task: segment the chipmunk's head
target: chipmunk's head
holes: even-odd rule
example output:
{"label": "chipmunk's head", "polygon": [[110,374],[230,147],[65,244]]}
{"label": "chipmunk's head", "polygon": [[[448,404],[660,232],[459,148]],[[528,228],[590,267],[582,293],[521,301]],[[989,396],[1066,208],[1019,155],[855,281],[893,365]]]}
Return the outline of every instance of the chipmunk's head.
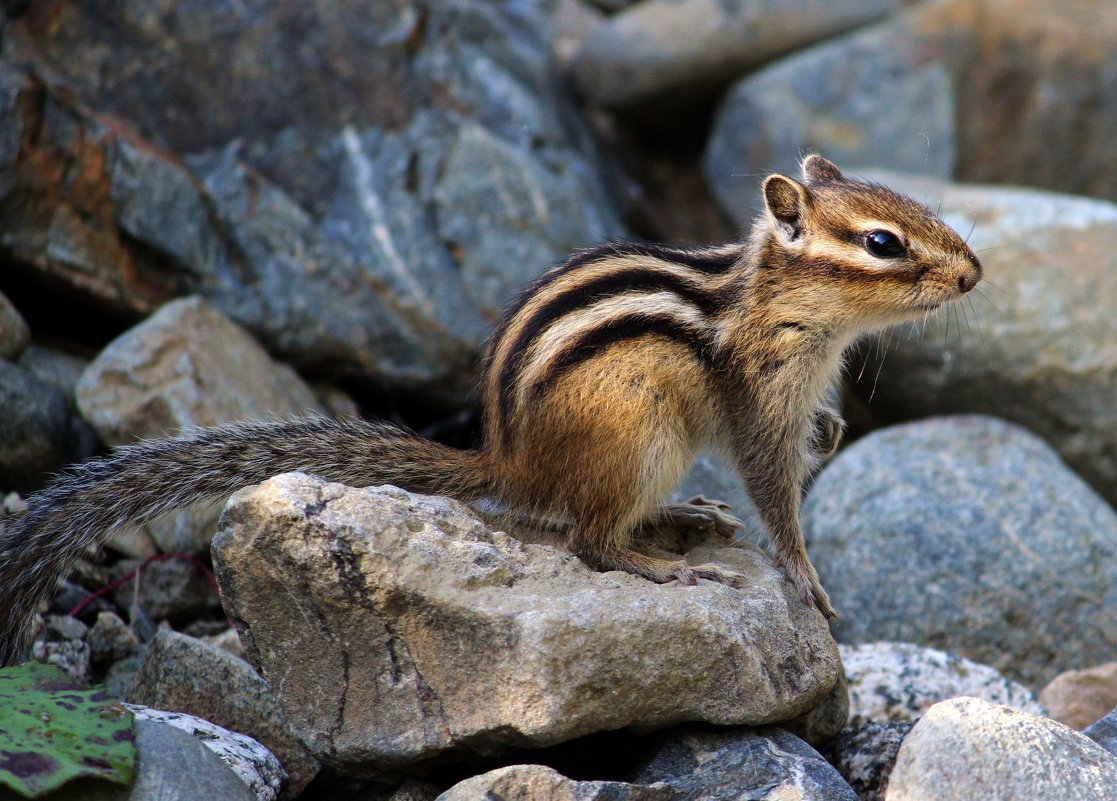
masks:
{"label": "chipmunk's head", "polygon": [[982,276],[982,265],[963,239],[925,206],[879,185],[845,177],[833,163],[813,154],[802,162],[802,182],[780,175],[771,175],[763,183],[768,249],[778,254],[779,268],[802,301],[809,295],[808,305],[820,318],[862,326],[885,324],[921,315],[972,290]]}

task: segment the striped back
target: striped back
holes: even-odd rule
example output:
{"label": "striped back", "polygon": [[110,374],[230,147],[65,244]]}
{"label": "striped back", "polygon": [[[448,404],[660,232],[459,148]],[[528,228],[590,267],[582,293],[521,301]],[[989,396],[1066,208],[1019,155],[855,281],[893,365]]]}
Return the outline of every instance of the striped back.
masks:
{"label": "striped back", "polygon": [[678,342],[691,349],[698,358],[712,363],[714,346],[712,320],[719,315],[725,299],[711,285],[742,261],[745,245],[736,244],[714,248],[688,249],[638,243],[605,245],[578,252],[528,285],[514,302],[491,338],[485,359],[482,383],[485,395],[489,442],[506,443],[511,421],[519,405],[541,398],[565,373],[617,343],[651,334]]}

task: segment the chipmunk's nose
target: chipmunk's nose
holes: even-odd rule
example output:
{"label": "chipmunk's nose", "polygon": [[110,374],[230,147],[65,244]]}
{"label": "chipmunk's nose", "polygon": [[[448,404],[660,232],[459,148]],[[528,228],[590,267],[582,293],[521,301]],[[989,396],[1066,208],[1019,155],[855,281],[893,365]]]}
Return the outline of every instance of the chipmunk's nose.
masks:
{"label": "chipmunk's nose", "polygon": [[967,293],[975,287],[978,280],[976,274],[964,274],[958,278],[958,288],[963,293]]}

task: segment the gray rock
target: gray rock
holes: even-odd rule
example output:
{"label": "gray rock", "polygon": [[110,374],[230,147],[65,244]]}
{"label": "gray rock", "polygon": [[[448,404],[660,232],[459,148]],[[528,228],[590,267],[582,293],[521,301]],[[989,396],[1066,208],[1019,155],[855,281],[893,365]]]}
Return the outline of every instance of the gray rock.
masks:
{"label": "gray rock", "polygon": [[817,706],[799,718],[788,721],[781,722],[780,727],[803,740],[813,747],[819,748],[834,739],[847,725],[850,716],[851,698],[848,684],[844,671],[839,674],[839,679],[832,689],[830,694]]}
{"label": "gray rock", "polygon": [[913,720],[882,723],[868,723],[847,728],[823,750],[826,757],[857,794],[861,801],[883,801],[891,771],[903,740],[915,725]]}
{"label": "gray rock", "polygon": [[114,606],[107,598],[100,596],[91,599],[89,589],[75,581],[64,579],[57,583],[52,597],[50,611],[54,613],[67,615],[81,604],[86,604],[82,607],[83,613],[90,613],[113,610]]}
{"label": "gray rock", "polygon": [[[137,527],[123,527],[113,532],[104,546],[128,558],[142,561],[159,553],[160,549],[146,526],[141,528]],[[158,531],[160,525],[166,525],[166,521],[161,521],[156,527]]]}
{"label": "gray rock", "polygon": [[94,624],[90,629],[87,638],[91,651],[91,657],[94,662],[103,664],[118,661],[137,653],[140,648],[139,638],[131,628],[113,612],[104,611],[99,613]]}
{"label": "gray rock", "polygon": [[[434,236],[423,209],[403,189],[408,153],[386,148],[375,163],[365,156],[354,129],[348,127],[329,149],[333,173],[337,173],[336,204],[321,220],[315,219],[283,189],[262,177],[239,159],[236,145],[188,160],[224,228],[252,277],[252,289],[225,276],[231,265],[215,264],[197,290],[296,366],[317,365],[337,373],[384,376],[401,386],[426,388],[448,380],[460,383],[471,340],[479,339],[482,324],[476,314],[455,299],[454,290],[460,287],[452,260]],[[144,223],[153,239],[175,209],[154,205],[140,194],[134,202],[149,215],[162,215]],[[140,177],[137,191],[145,191],[148,183]],[[312,161],[304,169],[328,169]]]}
{"label": "gray rock", "polygon": [[203,635],[197,638],[210,645],[227,652],[240,659],[247,661],[247,655],[240,641],[239,636],[234,628],[227,628],[221,633],[210,635]]}
{"label": "gray rock", "polygon": [[1112,754],[1117,757],[1117,709],[1116,708],[1081,732],[1100,745]]}
{"label": "gray rock", "polygon": [[829,764],[803,741],[781,729],[737,730],[719,731],[692,728],[673,731],[630,781],[575,781],[546,766],[518,765],[492,771],[459,783],[438,797],[438,801],[470,801],[481,798],[503,798],[529,801],[734,801],[747,798],[757,801],[856,801],[857,796]]}
{"label": "gray rock", "polygon": [[142,643],[146,644],[151,642],[160,628],[141,605],[132,602],[127,609],[127,615],[131,628],[137,635]]}
{"label": "gray rock", "polygon": [[0,407],[4,410],[0,418],[0,487],[22,491],[36,487],[44,481],[47,475],[73,462],[88,458],[96,448],[96,437],[87,424],[71,411],[70,403],[62,393],[16,364],[0,359]]}
{"label": "gray rock", "polygon": [[89,364],[89,359],[58,350],[34,342],[29,344],[19,357],[17,363],[36,377],[63,393],[72,403],[75,398],[75,389],[81,374]]}
{"label": "gray rock", "polygon": [[600,7],[585,0],[556,0],[552,14],[552,45],[557,66],[560,72],[567,72],[589,34],[604,21],[605,16]]}
{"label": "gray rock", "polygon": [[141,668],[147,646],[142,644],[136,653],[111,664],[106,671],[103,679],[103,683],[106,692],[115,697],[124,698],[130,697],[135,678]]}
{"label": "gray rock", "polygon": [[497,753],[515,747],[550,745],[589,733],[632,726],[655,728],[693,719],[725,724],[766,724],[797,717],[822,701],[838,677],[837,653],[821,615],[799,603],[769,559],[754,549],[726,548],[709,553],[751,577],[747,587],[652,585],[628,574],[591,572],[577,558],[545,545],[527,545],[485,527],[466,507],[446,499],[418,496],[391,487],[357,490],[291,473],[237,494],[230,502],[214,545],[215,567],[227,611],[236,622],[246,651],[276,692],[287,718],[313,753],[346,773],[359,775],[461,752]]}
{"label": "gray rock", "polygon": [[876,642],[857,645],[838,645],[849,686],[850,712],[849,726],[916,720],[933,704],[956,697],[968,696],[1038,715],[1045,715],[1045,710],[1028,688],[1006,678],[995,669],[943,651],[907,643]]}
{"label": "gray rock", "polygon": [[607,106],[649,108],[661,103],[678,104],[698,97],[708,97],[745,72],[787,53],[882,18],[905,4],[904,0],[861,0],[837,4],[805,4],[788,0],[738,0],[731,2],[712,0],[644,0],[615,15],[591,33],[578,55],[572,69],[575,86],[590,101]]}
{"label": "gray rock", "polygon": [[117,444],[158,436],[180,428],[214,425],[248,417],[286,416],[315,410],[317,401],[312,389],[289,367],[272,359],[249,334],[236,325],[205,301],[194,297],[170,302],[150,318],[126,332],[107,346],[84,372],[77,387],[77,398],[83,413],[106,443]]}
{"label": "gray rock", "polygon": [[575,781],[564,776],[553,769],[542,765],[515,765],[496,770],[462,781],[437,797],[437,801],[475,801],[479,799],[497,798],[512,801],[675,801],[682,797],[668,786],[649,787],[614,781]]}
{"label": "gray rock", "polygon": [[126,787],[99,780],[82,780],[66,784],[50,799],[60,801],[196,801],[200,799],[221,799],[225,801],[262,801],[239,776],[199,739],[175,727],[159,721],[141,719],[136,721],[137,770],[133,786]]}
{"label": "gray rock", "polygon": [[424,782],[408,779],[388,797],[387,801],[434,801],[440,793],[437,786]]}
{"label": "gray rock", "polygon": [[170,712],[133,704],[125,704],[138,721],[152,721],[168,725],[191,735],[228,765],[260,801],[274,801],[282,796],[281,791],[288,777],[276,757],[262,745],[250,737],[230,731],[207,720],[195,716]]}
{"label": "gray rock", "polygon": [[707,159],[707,174],[728,211],[738,216],[752,202],[750,182],[734,177],[783,168],[797,152],[819,151],[839,161],[969,180],[1019,184],[1117,199],[1117,158],[1108,144],[1117,138],[1117,102],[1108,87],[1117,57],[1107,44],[1117,32],[1104,0],[1085,0],[1073,9],[1027,0],[941,0],[919,4],[880,25],[798,53],[741,81],[726,100]]}
{"label": "gray rock", "polygon": [[19,356],[29,344],[30,338],[30,330],[26,322],[11,302],[4,294],[0,292],[0,358],[12,360]]}
{"label": "gray rock", "polygon": [[90,628],[80,620],[64,615],[54,615],[48,614],[43,617],[43,625],[32,646],[31,660],[58,667],[80,682],[86,682],[90,675],[91,649],[86,640]]}
{"label": "gray rock", "polygon": [[732,800],[746,798],[761,801],[857,801],[857,796],[836,770],[817,752],[800,739],[783,730],[763,728],[753,731],[731,731],[685,730],[671,734],[665,744],[635,776],[634,781],[641,784],[663,783],[677,792],[675,798],[699,801]]}
{"label": "gray rock", "polygon": [[54,641],[37,640],[33,643],[30,655],[31,660],[45,664],[56,666],[78,681],[87,682],[90,676],[90,646],[85,641],[67,639]]}
{"label": "gray rock", "polygon": [[89,632],[89,627],[79,620],[65,615],[48,615],[43,618],[43,628],[33,644],[31,652],[31,660],[61,668],[73,678],[81,682],[87,681],[90,675],[91,648],[85,640]]}
{"label": "gray rock", "polygon": [[1019,189],[955,185],[893,174],[875,172],[872,176],[937,206],[941,200],[944,218],[963,234],[973,231],[969,241],[984,262],[986,281],[964,303],[949,307],[911,335],[891,337],[883,366],[875,352],[868,354],[866,373],[880,378],[861,387],[863,394],[874,393],[872,407],[880,414],[897,419],[947,413],[985,413],[1017,422],[1044,438],[1085,479],[1112,504],[1117,502],[1117,291],[1110,277],[1117,268],[1117,206],[1104,202]]}
{"label": "gray rock", "polygon": [[757,209],[759,180],[772,171],[795,176],[798,172],[795,159],[802,153],[819,152],[842,165],[868,165],[951,178],[956,165],[956,99],[951,71],[940,59],[928,58],[905,14],[895,20],[808,50],[746,77],[728,93],[718,110],[704,158],[704,173],[724,211],[734,219],[746,222]]}
{"label": "gray rock", "polygon": [[438,209],[438,236],[460,248],[461,292],[489,320],[497,318],[514,293],[546,267],[565,258],[572,247],[586,243],[587,233],[592,240],[603,239],[620,227],[603,210],[585,200],[589,180],[584,165],[541,165],[529,155],[478,124],[462,124],[447,144],[439,175],[429,192]]}
{"label": "gray rock", "polygon": [[[166,435],[185,428],[262,418],[268,415],[288,416],[317,410],[317,399],[310,387],[289,367],[273,360],[252,337],[205,301],[196,297],[174,301],[109,344],[85,370],[77,386],[77,401],[83,415],[106,443],[114,445]],[[219,514],[218,509],[208,508],[173,514],[146,526],[162,552],[205,553]]]}
{"label": "gray rock", "polygon": [[[487,326],[525,275],[535,275],[573,249],[623,232],[601,178],[594,144],[552,72],[547,9],[539,4],[443,3],[361,0],[343,6],[315,0],[298,5],[197,3],[168,17],[157,6],[115,7],[102,14],[67,6],[49,25],[41,14],[26,14],[6,32],[0,87],[14,143],[34,137],[34,147],[12,150],[0,178],[34,196],[0,223],[0,252],[124,313],[143,314],[175,294],[201,294],[295,366],[461,401],[472,384],[473,367]],[[12,66],[23,58],[62,80],[85,106],[60,101],[61,89],[31,81]],[[90,215],[87,197],[57,176],[74,164],[100,203]],[[84,106],[134,124],[110,129]]]}
{"label": "gray rock", "polygon": [[83,640],[89,635],[90,627],[76,618],[65,615],[46,615],[44,621],[46,633],[54,639],[59,640],[69,639],[74,640]]}
{"label": "gray rock", "polygon": [[995,668],[1008,677],[1032,686],[1073,665],[1097,663],[1112,655],[1107,645],[1117,637],[1117,515],[1040,440],[1019,427],[990,418],[965,416],[929,420],[880,430],[848,446],[819,474],[804,504],[803,520],[812,558],[841,618],[834,632],[843,643],[860,643],[883,639],[916,643],[950,651]]}
{"label": "gray rock", "polygon": [[128,609],[134,604],[139,606],[149,618],[155,621],[169,620],[177,623],[197,616],[216,607],[217,601],[207,576],[198,564],[182,557],[153,561],[124,559],[113,564],[112,579],[124,581],[112,591],[111,597],[118,609]]}
{"label": "gray rock", "polygon": [[196,716],[251,737],[273,752],[289,776],[284,796],[290,798],[296,797],[317,774],[319,766],[294,737],[270,687],[246,662],[218,648],[182,634],[161,630],[153,640],[128,695],[128,701],[164,710]]}
{"label": "gray rock", "polygon": [[889,780],[885,801],[970,801],[977,798],[994,798],[1009,801],[1112,801],[1117,783],[1117,759],[1088,738],[1056,722],[972,698],[959,698],[932,706],[903,741]]}

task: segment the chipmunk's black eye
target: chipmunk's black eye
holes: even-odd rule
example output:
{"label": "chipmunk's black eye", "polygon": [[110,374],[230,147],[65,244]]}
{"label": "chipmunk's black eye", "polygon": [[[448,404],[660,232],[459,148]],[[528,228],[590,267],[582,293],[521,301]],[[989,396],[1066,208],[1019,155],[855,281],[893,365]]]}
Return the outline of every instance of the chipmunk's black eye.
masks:
{"label": "chipmunk's black eye", "polygon": [[904,247],[897,236],[887,230],[875,230],[866,235],[865,242],[865,248],[872,255],[879,258],[893,258],[904,254]]}

